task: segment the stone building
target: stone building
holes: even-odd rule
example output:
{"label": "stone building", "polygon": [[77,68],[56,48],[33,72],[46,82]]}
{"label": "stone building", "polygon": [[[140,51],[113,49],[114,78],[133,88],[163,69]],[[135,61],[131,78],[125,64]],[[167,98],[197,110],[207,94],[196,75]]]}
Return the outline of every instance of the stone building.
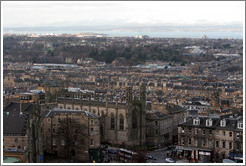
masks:
{"label": "stone building", "polygon": [[[204,162],[214,162],[212,161],[220,162],[224,159],[228,157],[230,153],[242,153],[242,148],[239,147],[242,145],[242,134],[243,130],[241,117],[235,118],[232,117],[228,118],[203,118],[195,117],[197,118],[192,118],[188,120],[184,123],[179,125],[178,130],[178,148],[179,154],[187,158],[191,157],[191,158],[200,160]],[[235,144],[240,145],[235,147]]]}
{"label": "stone building", "polygon": [[58,107],[62,109],[75,110],[80,110],[87,111],[99,116],[100,120],[101,140],[105,142],[117,144],[134,145],[143,145],[146,141],[146,107],[146,93],[145,86],[140,86],[140,95],[134,97],[132,93],[132,88],[126,88],[126,93],[124,98],[119,97],[112,95],[103,94],[101,97],[99,93],[98,94],[78,92],[65,92],[60,94],[58,98]]}
{"label": "stone building", "polygon": [[[164,114],[160,112],[156,111],[148,111],[146,117],[146,143],[152,145],[164,145],[171,144],[172,142],[173,127],[174,129],[173,122],[173,116],[171,115]],[[177,129],[177,126],[176,127]]]}
{"label": "stone building", "polygon": [[71,110],[56,108],[52,108],[54,109],[42,111],[42,122],[41,129],[43,134],[44,146],[44,152],[47,154],[53,154],[59,157],[65,157],[72,158],[77,160],[86,162],[91,161],[101,162],[101,152],[99,148],[101,144],[100,137],[100,126],[99,117],[87,111],[75,110]]}

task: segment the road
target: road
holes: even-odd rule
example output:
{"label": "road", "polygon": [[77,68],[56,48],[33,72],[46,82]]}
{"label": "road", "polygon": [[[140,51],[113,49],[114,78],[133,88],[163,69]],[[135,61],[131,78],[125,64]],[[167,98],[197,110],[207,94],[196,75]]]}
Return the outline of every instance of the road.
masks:
{"label": "road", "polygon": [[166,155],[168,151],[167,149],[163,148],[159,149],[153,151],[150,151],[146,152],[146,155],[151,155],[156,157],[156,160],[148,160],[152,163],[166,163],[165,158],[166,160]]}

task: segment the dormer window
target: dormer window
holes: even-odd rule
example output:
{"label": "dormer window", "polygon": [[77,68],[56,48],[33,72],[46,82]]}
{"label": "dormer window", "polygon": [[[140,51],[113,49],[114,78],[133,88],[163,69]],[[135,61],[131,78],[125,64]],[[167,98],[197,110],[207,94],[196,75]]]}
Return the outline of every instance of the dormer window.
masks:
{"label": "dormer window", "polygon": [[238,127],[239,129],[243,129],[243,123],[238,123]]}
{"label": "dormer window", "polygon": [[195,118],[194,120],[193,118],[193,125],[199,125],[200,123],[200,119],[199,118]]}
{"label": "dormer window", "polygon": [[207,119],[206,122],[206,126],[212,126],[212,119]]}
{"label": "dormer window", "polygon": [[225,127],[226,125],[226,120],[224,119],[220,121],[220,125],[221,127]]}

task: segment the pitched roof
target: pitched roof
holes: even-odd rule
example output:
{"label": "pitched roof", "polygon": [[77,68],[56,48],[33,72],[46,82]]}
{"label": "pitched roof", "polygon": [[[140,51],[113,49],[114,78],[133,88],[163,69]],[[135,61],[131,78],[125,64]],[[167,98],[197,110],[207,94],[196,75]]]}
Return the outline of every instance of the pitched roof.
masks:
{"label": "pitched roof", "polygon": [[22,114],[11,113],[7,114],[7,112],[4,112],[3,115],[3,134],[6,135],[12,134],[17,135],[25,135],[26,133],[27,124],[28,116],[27,114]]}

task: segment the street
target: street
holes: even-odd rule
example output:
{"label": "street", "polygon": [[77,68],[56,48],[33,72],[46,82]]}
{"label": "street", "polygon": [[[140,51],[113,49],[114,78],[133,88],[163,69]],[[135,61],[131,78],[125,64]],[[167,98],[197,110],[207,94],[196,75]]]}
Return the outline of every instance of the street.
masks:
{"label": "street", "polygon": [[152,160],[148,160],[149,162],[154,163],[166,163],[165,158],[166,160],[166,155],[168,151],[166,148],[160,148],[162,149],[153,150],[155,151],[150,151],[146,152],[146,155],[149,156],[149,155],[157,157],[156,158],[156,160],[150,159]]}

